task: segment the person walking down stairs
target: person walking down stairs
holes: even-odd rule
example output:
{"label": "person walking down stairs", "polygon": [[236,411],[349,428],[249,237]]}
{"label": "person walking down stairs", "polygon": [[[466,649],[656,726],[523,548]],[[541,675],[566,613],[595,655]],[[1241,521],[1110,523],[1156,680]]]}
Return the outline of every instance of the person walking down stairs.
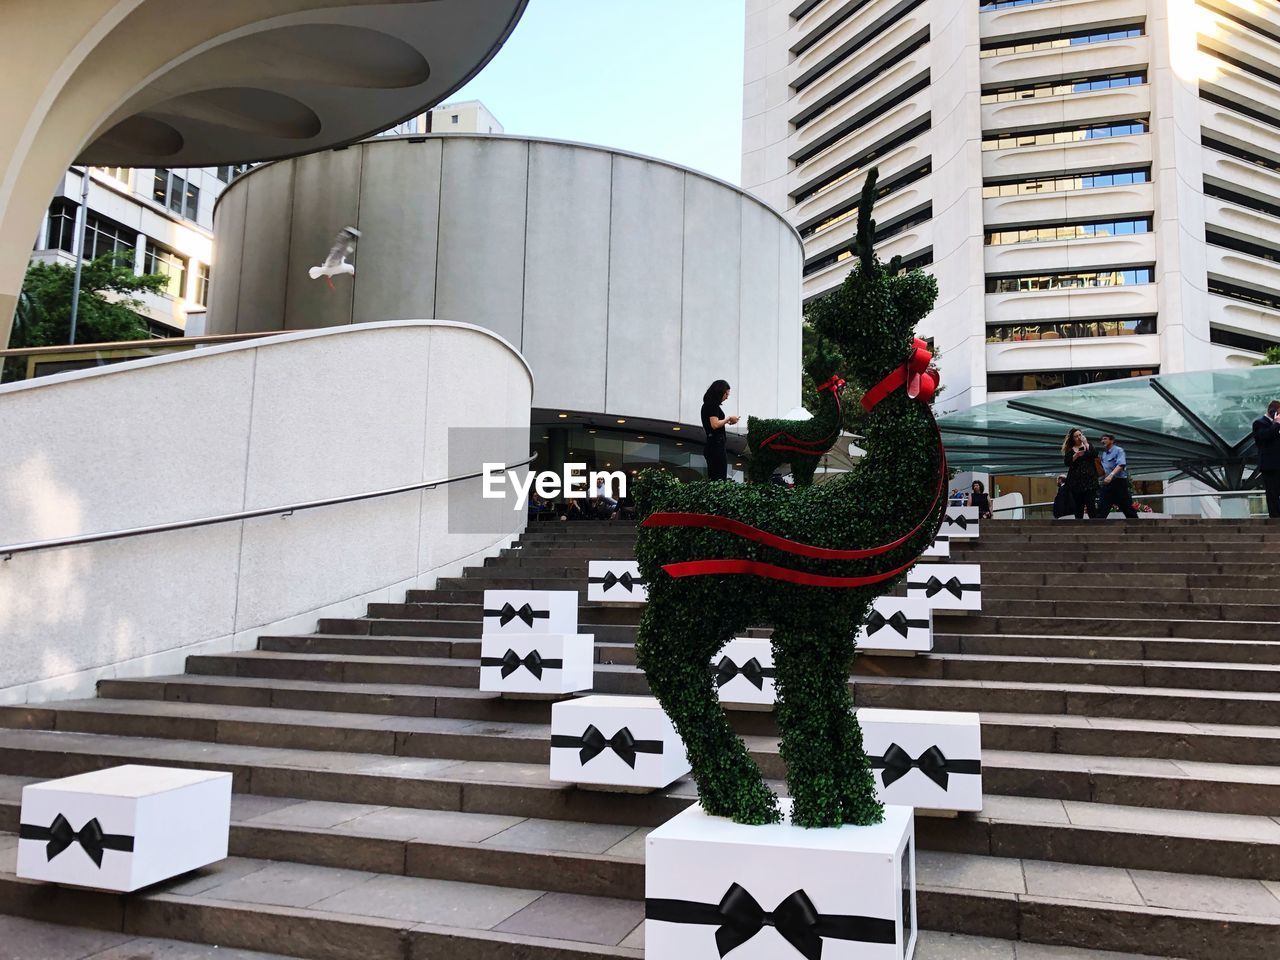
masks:
{"label": "person walking down stairs", "polygon": [[1263,479],[1267,502],[1268,516],[1273,519],[1280,518],[1280,400],[1274,400],[1269,403],[1266,413],[1254,421],[1252,429],[1253,436],[1258,453],[1259,469]]}
{"label": "person walking down stairs", "polygon": [[1112,506],[1118,507],[1127,519],[1137,519],[1138,515],[1133,503],[1129,485],[1126,453],[1111,434],[1103,434],[1101,438],[1102,448],[1101,461],[1103,473],[1101,480],[1101,492],[1098,503],[1097,519],[1106,519]]}

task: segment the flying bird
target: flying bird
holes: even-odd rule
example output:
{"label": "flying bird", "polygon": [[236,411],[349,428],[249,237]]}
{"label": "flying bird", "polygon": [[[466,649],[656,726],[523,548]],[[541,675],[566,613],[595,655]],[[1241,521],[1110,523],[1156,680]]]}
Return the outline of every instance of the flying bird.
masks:
{"label": "flying bird", "polygon": [[339,231],[327,257],[322,265],[310,268],[309,272],[311,279],[318,279],[323,276],[331,289],[335,288],[331,277],[342,274],[354,274],[355,268],[353,264],[347,262],[347,258],[354,254],[361,232],[353,226],[346,226]]}

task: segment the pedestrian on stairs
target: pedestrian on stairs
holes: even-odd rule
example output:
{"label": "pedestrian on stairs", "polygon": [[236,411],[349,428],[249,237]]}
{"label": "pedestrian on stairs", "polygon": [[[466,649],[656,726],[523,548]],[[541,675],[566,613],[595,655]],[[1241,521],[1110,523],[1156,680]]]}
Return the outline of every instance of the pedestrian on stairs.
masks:
{"label": "pedestrian on stairs", "polygon": [[1086,510],[1091,519],[1097,517],[1097,489],[1101,465],[1096,451],[1079,428],[1073,428],[1067,433],[1062,446],[1063,462],[1068,469],[1066,485],[1074,502],[1076,519],[1082,519]]}
{"label": "pedestrian on stairs", "polygon": [[1268,516],[1273,519],[1280,518],[1280,400],[1274,400],[1269,403],[1265,414],[1254,421],[1252,428],[1253,438],[1258,451],[1259,471],[1262,475],[1266,497]]}
{"label": "pedestrian on stairs", "polygon": [[1113,505],[1118,507],[1127,519],[1138,519],[1137,512],[1133,504],[1127,471],[1127,459],[1124,449],[1116,443],[1113,434],[1103,434],[1101,438],[1102,448],[1101,461],[1103,473],[1101,480],[1101,492],[1098,505],[1098,519],[1105,519]]}
{"label": "pedestrian on stairs", "polygon": [[727,381],[721,379],[713,382],[705,393],[701,409],[701,420],[706,436],[704,454],[706,459],[708,480],[727,480],[726,425],[738,424],[739,416],[725,416],[722,404],[729,398],[731,387]]}

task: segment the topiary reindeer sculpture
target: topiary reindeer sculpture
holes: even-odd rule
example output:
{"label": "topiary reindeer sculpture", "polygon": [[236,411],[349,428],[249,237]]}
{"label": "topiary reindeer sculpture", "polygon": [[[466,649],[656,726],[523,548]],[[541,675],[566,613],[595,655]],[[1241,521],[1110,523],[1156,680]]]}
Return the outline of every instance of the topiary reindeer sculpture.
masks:
{"label": "topiary reindeer sculpture", "polygon": [[855,636],[875,597],[889,591],[936,536],[944,503],[945,466],[938,431],[928,403],[937,387],[928,352],[912,334],[936,299],[936,282],[918,270],[903,274],[886,268],[873,254],[872,177],[859,216],[856,266],[840,287],[811,306],[808,317],[820,335],[840,346],[848,363],[846,376],[864,392],[866,454],[856,469],[815,486],[792,491],[772,484],[680,483],[664,472],[646,471],[634,484],[640,519],[636,553],[650,593],[638,634],[637,655],[651,688],[683,738],[705,811],[748,824],[777,822],[781,815],[777,801],[719,705],[711,662],[727,642],[746,627],[772,625],[778,721],[794,823],[806,827],[878,823],[883,817],[853,711],[849,683]]}

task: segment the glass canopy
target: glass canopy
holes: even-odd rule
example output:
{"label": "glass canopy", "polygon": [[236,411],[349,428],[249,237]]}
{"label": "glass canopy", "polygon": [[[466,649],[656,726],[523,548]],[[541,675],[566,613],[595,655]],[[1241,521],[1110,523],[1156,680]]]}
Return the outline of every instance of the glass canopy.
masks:
{"label": "glass canopy", "polygon": [[1079,426],[1095,443],[1101,433],[1113,433],[1126,452],[1131,475],[1170,479],[1194,478],[1218,490],[1246,489],[1260,485],[1250,427],[1272,399],[1280,399],[1280,365],[1247,368],[1151,376],[1038,392],[995,401],[945,417],[940,421],[950,465],[960,470],[1020,475],[1038,475],[1062,472],[1061,446],[1067,429]]}

